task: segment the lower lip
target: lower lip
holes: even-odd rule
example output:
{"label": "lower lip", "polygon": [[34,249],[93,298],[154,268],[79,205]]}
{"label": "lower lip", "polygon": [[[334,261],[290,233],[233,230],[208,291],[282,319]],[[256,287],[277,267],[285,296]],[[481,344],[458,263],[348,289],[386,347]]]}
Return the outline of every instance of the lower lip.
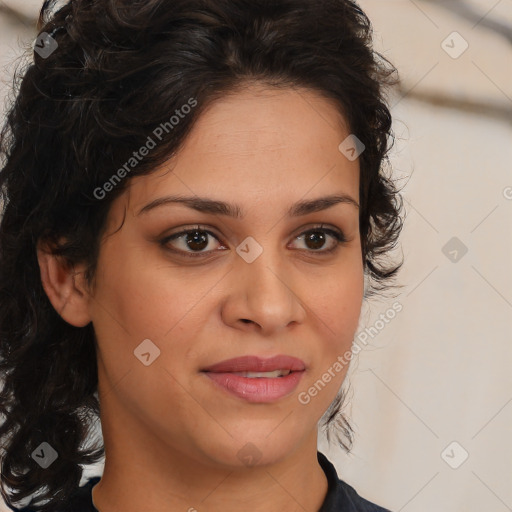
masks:
{"label": "lower lip", "polygon": [[247,401],[263,403],[276,401],[290,394],[297,386],[305,371],[294,371],[286,376],[273,378],[252,378],[244,377],[230,373],[226,373],[204,372],[211,380],[232,394]]}

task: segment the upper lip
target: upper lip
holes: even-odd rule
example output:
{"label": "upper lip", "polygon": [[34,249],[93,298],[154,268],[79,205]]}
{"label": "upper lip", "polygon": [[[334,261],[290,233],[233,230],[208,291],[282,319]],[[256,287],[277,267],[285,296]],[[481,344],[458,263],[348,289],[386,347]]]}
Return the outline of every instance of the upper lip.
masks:
{"label": "upper lip", "polygon": [[268,358],[263,358],[253,355],[248,355],[225,360],[203,369],[202,371],[213,372],[268,372],[278,370],[300,371],[305,370],[305,365],[302,360],[291,356],[283,355],[279,355]]}

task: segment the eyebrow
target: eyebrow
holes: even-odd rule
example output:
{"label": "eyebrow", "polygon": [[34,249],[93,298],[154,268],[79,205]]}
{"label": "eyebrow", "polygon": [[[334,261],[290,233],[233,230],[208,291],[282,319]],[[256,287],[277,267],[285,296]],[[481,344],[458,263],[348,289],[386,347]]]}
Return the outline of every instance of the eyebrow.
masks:
{"label": "eyebrow", "polygon": [[[148,213],[150,211],[162,206],[172,204],[182,204],[199,212],[227,216],[239,219],[243,218],[242,208],[237,204],[232,204],[222,201],[203,197],[193,196],[166,196],[154,200],[143,207],[137,214],[137,216]],[[287,212],[289,217],[297,217],[324,210],[332,207],[338,204],[350,204],[359,209],[359,205],[355,199],[344,193],[340,194],[326,196],[311,200],[302,200],[292,205]]]}

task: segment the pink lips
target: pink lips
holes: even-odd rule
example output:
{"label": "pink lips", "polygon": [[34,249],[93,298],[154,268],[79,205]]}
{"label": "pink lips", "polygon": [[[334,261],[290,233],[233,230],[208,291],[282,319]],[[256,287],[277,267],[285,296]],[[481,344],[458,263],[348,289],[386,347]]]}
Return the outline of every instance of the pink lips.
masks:
{"label": "pink lips", "polygon": [[[305,365],[303,361],[294,357],[281,355],[265,359],[255,356],[244,356],[223,361],[201,370],[216,384],[233,395],[251,402],[272,402],[284,397],[292,392],[297,386],[305,370]],[[290,370],[289,375],[278,377],[243,377],[232,372],[270,372],[276,370]]]}

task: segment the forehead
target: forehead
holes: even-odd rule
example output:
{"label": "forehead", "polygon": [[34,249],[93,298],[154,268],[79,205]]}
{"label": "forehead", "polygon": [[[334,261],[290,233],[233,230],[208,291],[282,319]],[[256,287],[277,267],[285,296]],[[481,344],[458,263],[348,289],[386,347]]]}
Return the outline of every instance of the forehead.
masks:
{"label": "forehead", "polygon": [[314,92],[303,89],[271,89],[253,86],[212,102],[200,116],[177,154],[152,174],[133,178],[130,188],[130,202],[134,210],[139,210],[143,203],[160,196],[165,192],[214,196],[220,199],[233,198],[252,198],[261,205],[264,199],[304,196],[310,191],[311,197],[341,191],[351,194],[358,201],[359,171],[358,161],[350,161],[339,151],[338,146],[350,133],[345,122],[334,102],[326,99]]}
{"label": "forehead", "polygon": [[329,100],[310,90],[298,88],[267,88],[261,85],[252,85],[240,90],[229,94],[211,103],[201,116],[187,141],[188,145],[194,144],[196,152],[216,152],[225,154],[236,153],[244,155],[257,153],[262,150],[278,152],[293,147],[296,152],[300,147],[306,152],[328,150],[333,141],[349,134],[347,125],[333,100]]}

